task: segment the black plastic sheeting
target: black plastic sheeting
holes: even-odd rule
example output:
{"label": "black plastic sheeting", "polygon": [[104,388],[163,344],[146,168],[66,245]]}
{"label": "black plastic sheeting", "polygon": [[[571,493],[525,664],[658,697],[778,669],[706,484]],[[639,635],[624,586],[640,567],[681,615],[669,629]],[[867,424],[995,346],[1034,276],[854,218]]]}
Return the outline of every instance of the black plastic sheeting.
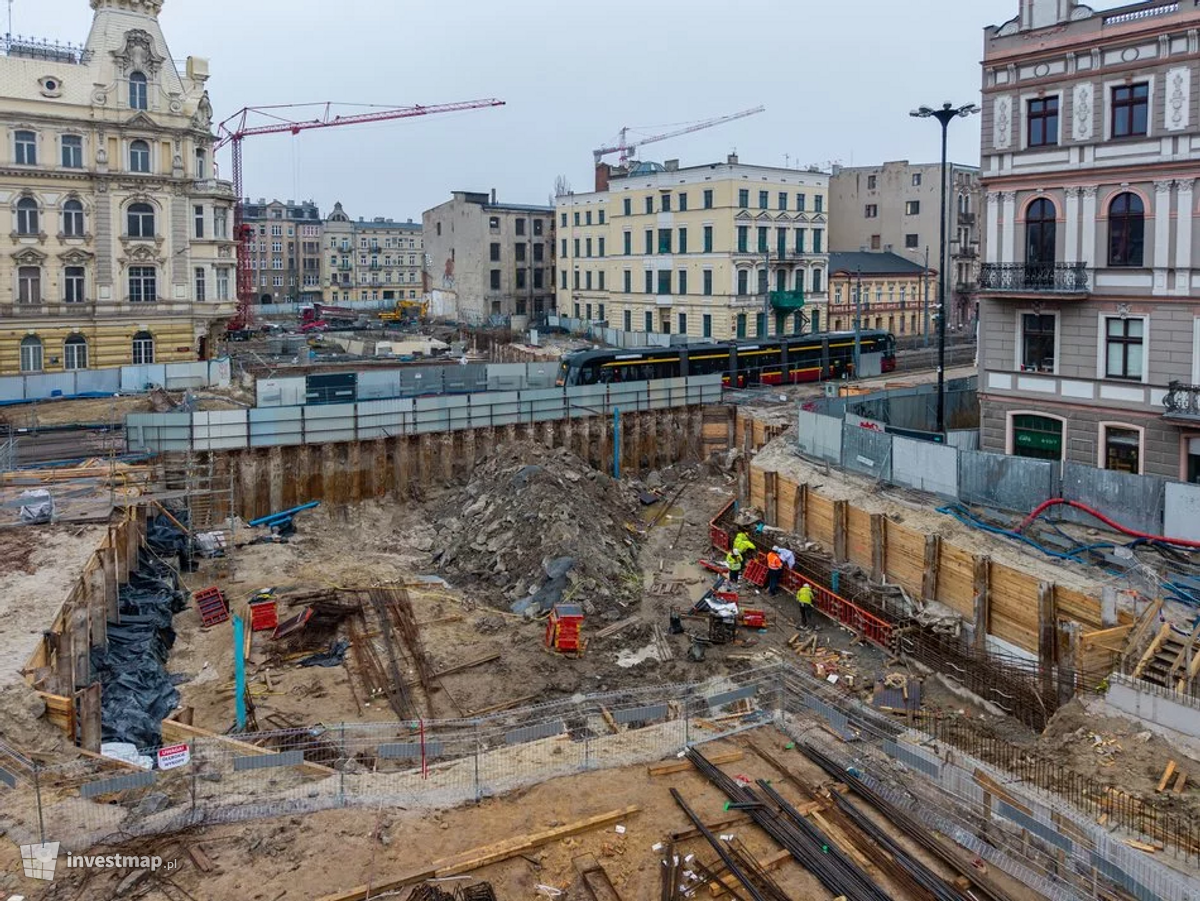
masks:
{"label": "black plastic sheeting", "polygon": [[139,553],[137,569],[119,590],[118,603],[121,622],[107,624],[108,647],[92,649],[91,657],[92,671],[101,683],[103,741],[129,742],[141,749],[158,747],[161,743],[161,721],[178,705],[179,695],[165,666],[176,637],[172,624],[173,616],[186,607],[186,593],[181,589],[177,572],[159,557],[169,558],[186,546],[186,536],[162,516],[148,523],[147,544]]}

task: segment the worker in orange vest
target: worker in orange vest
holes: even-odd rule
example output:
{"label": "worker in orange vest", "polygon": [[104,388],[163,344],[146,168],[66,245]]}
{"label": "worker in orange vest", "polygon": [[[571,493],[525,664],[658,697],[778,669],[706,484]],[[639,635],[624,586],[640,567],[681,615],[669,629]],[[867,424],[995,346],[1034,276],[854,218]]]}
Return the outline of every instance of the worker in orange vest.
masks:
{"label": "worker in orange vest", "polygon": [[772,549],[767,555],[768,577],[768,588],[769,594],[773,596],[778,593],[780,580],[782,575],[783,567],[783,562],[781,556]]}

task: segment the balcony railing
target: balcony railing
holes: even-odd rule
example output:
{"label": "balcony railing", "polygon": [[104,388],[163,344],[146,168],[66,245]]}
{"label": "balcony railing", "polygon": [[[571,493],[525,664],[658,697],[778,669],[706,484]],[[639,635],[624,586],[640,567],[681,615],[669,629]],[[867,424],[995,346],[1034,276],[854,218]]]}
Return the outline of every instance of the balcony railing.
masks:
{"label": "balcony railing", "polygon": [[1064,294],[1085,294],[1089,293],[1087,268],[1085,263],[1013,263],[1009,264],[985,264],[981,267],[979,287],[983,292],[994,292]]}
{"label": "balcony railing", "polygon": [[1165,418],[1183,419],[1200,421],[1200,386],[1189,385],[1174,381],[1169,384],[1168,391],[1164,399]]}

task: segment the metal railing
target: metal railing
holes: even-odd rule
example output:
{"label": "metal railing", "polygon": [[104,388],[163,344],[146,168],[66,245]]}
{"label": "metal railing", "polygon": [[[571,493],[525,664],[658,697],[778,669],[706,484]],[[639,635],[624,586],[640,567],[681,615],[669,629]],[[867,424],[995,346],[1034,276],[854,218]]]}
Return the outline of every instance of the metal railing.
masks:
{"label": "metal railing", "polygon": [[70,64],[84,64],[90,61],[93,54],[82,46],[39,38],[17,35],[0,36],[0,51],[7,56]]}
{"label": "metal railing", "polygon": [[1168,391],[1164,399],[1165,415],[1169,417],[1191,418],[1200,419],[1200,386],[1189,385],[1176,381],[1169,383]]}
{"label": "metal railing", "polygon": [[982,264],[980,275],[980,288],[985,291],[1004,291],[1038,293],[1084,294],[1089,292],[1087,266],[1083,262],[1070,263],[1028,263]]}
{"label": "metal railing", "polygon": [[1107,27],[1178,12],[1180,8],[1178,1],[1157,6],[1138,9],[1108,16],[1104,18],[1103,25]]}

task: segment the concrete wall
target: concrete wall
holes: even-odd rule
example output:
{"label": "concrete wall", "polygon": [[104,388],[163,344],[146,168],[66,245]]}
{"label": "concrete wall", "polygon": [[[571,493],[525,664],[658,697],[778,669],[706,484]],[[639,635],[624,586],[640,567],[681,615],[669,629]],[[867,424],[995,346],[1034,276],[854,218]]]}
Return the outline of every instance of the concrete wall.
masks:
{"label": "concrete wall", "polygon": [[1189,485],[1180,483],[1167,483],[1164,511],[1164,533],[1172,537],[1193,540],[1200,540],[1200,486]]}
{"label": "concrete wall", "polygon": [[1106,698],[1108,704],[1127,714],[1193,738],[1200,738],[1200,699],[1158,687],[1141,681],[1113,675]]}

